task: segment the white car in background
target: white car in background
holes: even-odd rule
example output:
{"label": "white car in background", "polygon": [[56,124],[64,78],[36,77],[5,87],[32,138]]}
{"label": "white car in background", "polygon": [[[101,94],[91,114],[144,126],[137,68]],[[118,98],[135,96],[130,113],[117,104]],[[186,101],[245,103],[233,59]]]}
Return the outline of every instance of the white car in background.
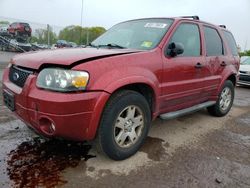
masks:
{"label": "white car in background", "polygon": [[239,72],[240,76],[239,79],[238,84],[242,85],[246,85],[250,86],[250,56],[248,57],[243,57],[245,58],[241,59],[241,62]]}

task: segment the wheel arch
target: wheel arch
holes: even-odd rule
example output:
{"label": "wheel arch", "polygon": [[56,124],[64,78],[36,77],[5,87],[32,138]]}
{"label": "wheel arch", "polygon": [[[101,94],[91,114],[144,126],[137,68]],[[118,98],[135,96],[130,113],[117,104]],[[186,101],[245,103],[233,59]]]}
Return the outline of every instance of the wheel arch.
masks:
{"label": "wheel arch", "polygon": [[125,85],[119,87],[115,89],[112,93],[113,94],[122,90],[131,90],[139,93],[144,96],[148,103],[150,107],[151,113],[152,117],[153,116],[153,112],[155,112],[156,108],[156,93],[152,87],[149,84],[141,82],[136,82],[138,83],[129,83]]}
{"label": "wheel arch", "polygon": [[223,87],[223,86],[227,80],[231,81],[235,87],[237,83],[237,74],[234,72],[230,72],[230,73],[223,77],[220,84],[219,85],[214,96],[216,96],[212,99],[217,100],[217,98],[220,92]]}
{"label": "wheel arch", "polygon": [[236,86],[237,80],[237,75],[236,74],[232,74],[230,75],[229,75],[225,81],[228,80],[229,80],[234,84],[232,85]]}
{"label": "wheel arch", "polygon": [[[157,110],[158,106],[157,99],[158,94],[159,96],[159,91],[158,91],[150,84],[146,82],[133,82],[135,83],[128,82],[124,82],[123,80],[122,84],[115,84],[115,88],[114,85],[110,85],[109,87],[104,90],[105,91],[103,95],[104,95],[97,103],[95,109],[98,109],[98,112],[95,112],[94,119],[91,120],[92,123],[93,121],[93,125],[89,127],[89,137],[92,139],[96,137],[99,128],[99,124],[101,120],[103,113],[103,111],[106,105],[111,98],[113,94],[114,94],[119,91],[124,90],[130,90],[135,91],[143,95],[146,99],[150,106],[152,120],[156,117],[155,113]],[[116,82],[119,83],[119,81]]]}

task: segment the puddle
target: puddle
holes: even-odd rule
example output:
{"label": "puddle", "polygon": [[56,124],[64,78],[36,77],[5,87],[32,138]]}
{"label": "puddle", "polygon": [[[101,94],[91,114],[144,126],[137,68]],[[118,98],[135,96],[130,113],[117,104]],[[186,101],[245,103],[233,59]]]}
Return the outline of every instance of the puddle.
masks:
{"label": "puddle", "polygon": [[91,149],[91,145],[86,145],[86,143],[71,142],[58,140],[50,140],[46,141],[38,137],[39,138],[34,138],[30,141],[23,142],[14,150],[10,151],[8,155],[7,164],[7,173],[9,177],[13,182],[13,187],[53,187],[67,183],[67,181],[62,178],[61,172],[68,168],[73,168],[77,166],[82,161],[86,161],[91,158],[96,157],[88,154],[89,150]]}
{"label": "puddle", "polygon": [[[160,161],[163,157],[167,155],[167,154],[163,145],[164,144],[164,140],[158,138],[148,137],[147,137],[145,141],[145,142],[140,150],[141,151],[147,153],[149,159],[156,161]],[[166,147],[169,147],[168,143],[167,145],[166,143]]]}

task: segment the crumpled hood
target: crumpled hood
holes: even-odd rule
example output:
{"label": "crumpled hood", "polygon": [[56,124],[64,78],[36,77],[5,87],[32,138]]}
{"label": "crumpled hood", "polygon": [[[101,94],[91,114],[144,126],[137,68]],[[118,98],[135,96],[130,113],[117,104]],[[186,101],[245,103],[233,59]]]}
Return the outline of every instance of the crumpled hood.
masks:
{"label": "crumpled hood", "polygon": [[241,63],[240,67],[240,71],[245,71],[250,72],[250,65],[242,65]]}
{"label": "crumpled hood", "polygon": [[46,64],[62,65],[66,66],[71,67],[75,62],[84,61],[84,62],[112,56],[127,54],[136,52],[140,52],[139,51],[130,49],[107,49],[85,48],[63,48],[65,49],[48,50],[32,52],[27,53],[14,56],[12,59],[12,63],[18,66],[25,67],[32,69],[39,69],[41,65]]}

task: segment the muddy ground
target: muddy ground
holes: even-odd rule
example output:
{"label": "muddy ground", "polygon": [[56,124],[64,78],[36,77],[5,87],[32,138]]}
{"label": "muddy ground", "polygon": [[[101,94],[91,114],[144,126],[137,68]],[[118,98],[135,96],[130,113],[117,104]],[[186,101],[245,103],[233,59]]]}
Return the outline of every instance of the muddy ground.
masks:
{"label": "muddy ground", "polygon": [[[16,119],[2,104],[2,98],[0,98],[0,187],[104,187],[188,187],[192,188],[199,187],[250,187],[250,88],[237,87],[236,92],[236,96],[233,108],[227,116],[222,118],[211,117],[205,110],[173,120],[168,121],[164,121],[157,119],[153,124],[146,142],[139,152],[134,156],[124,161],[118,162],[112,161],[96,151],[95,146],[90,143],[79,143],[63,141],[47,140],[39,137],[26,127],[21,121]],[[3,54],[3,52],[0,56],[0,64]]]}

